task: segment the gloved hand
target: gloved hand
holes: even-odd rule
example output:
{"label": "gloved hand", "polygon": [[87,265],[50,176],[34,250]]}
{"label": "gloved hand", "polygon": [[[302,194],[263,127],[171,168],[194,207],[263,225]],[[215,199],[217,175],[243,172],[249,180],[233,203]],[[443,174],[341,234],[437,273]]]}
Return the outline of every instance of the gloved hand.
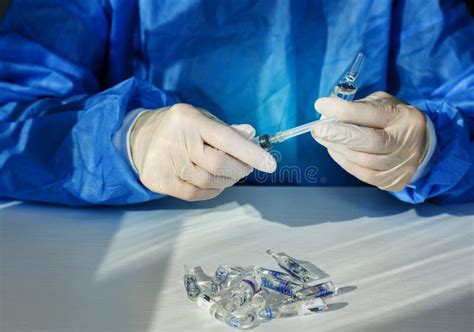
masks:
{"label": "gloved hand", "polygon": [[361,180],[385,190],[392,191],[400,191],[409,183],[423,159],[427,149],[426,119],[423,113],[411,106],[404,103],[388,93],[382,92],[376,92],[363,99],[352,102],[333,97],[318,99],[315,103],[315,109],[327,118],[335,117],[337,121],[333,122],[316,124],[312,132],[313,138],[328,149],[330,156],[345,170]]}
{"label": "gloved hand", "polygon": [[203,200],[215,197],[227,187],[232,186],[240,179],[246,176],[255,168],[265,172],[273,172],[276,168],[276,162],[270,154],[249,140],[255,136],[255,130],[249,125],[228,126],[217,120],[209,113],[203,112],[188,104],[177,104],[171,107],[143,113],[137,120],[132,130],[130,140],[132,159],[134,164],[138,170],[140,179],[144,186],[155,192],[172,196],[190,201]]}

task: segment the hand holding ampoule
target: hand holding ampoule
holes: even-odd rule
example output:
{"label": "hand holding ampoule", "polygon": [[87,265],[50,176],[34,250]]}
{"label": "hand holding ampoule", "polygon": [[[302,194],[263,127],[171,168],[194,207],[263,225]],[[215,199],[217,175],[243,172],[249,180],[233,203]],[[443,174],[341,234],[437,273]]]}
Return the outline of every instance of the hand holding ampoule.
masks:
{"label": "hand holding ampoule", "polygon": [[313,138],[320,144],[326,147],[332,159],[348,172],[360,180],[384,190],[397,192],[403,190],[409,183],[413,183],[424,176],[429,170],[429,162],[435,151],[437,139],[436,133],[431,120],[420,111],[414,107],[385,92],[377,92],[355,102],[349,102],[336,98],[322,98],[317,100],[315,107],[320,113],[328,117],[336,117],[337,121],[330,123],[324,123],[314,127],[312,131]]}

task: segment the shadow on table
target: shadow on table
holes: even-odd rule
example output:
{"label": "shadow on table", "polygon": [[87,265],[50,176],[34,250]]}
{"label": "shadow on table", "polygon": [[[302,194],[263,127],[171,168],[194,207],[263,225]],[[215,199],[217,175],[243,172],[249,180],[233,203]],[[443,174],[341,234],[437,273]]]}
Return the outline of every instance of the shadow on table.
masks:
{"label": "shadow on table", "polygon": [[426,203],[420,204],[415,206],[416,213],[422,217],[428,217],[445,214],[453,216],[474,216],[474,203],[454,204],[441,205]]}
{"label": "shadow on table", "polygon": [[[123,208],[73,208],[56,205],[10,202],[4,201],[0,214],[0,268],[1,274],[0,297],[3,301],[0,330],[7,330],[90,331],[148,331],[156,311],[165,278],[169,270],[170,258],[174,248],[174,242],[180,231],[180,227],[168,228],[163,232],[159,224],[146,223],[146,219],[161,212],[152,212],[137,217],[129,223],[123,223]],[[167,240],[165,249],[159,244]],[[171,215],[184,215],[177,211]],[[172,221],[179,225],[179,218]]]}
{"label": "shadow on table", "polygon": [[[455,298],[448,302],[441,303],[434,299],[429,305],[429,307],[425,307],[420,303],[415,312],[392,312],[383,314],[386,318],[382,321],[377,319],[367,319],[367,323],[362,330],[367,331],[430,331],[434,332],[439,331],[448,331],[471,332],[474,325],[474,304],[472,292],[468,292],[463,296]],[[345,330],[343,326],[337,330]],[[427,305],[427,302],[422,303]]]}
{"label": "shadow on table", "polygon": [[[295,227],[327,222],[347,221],[365,217],[381,217],[395,215],[414,209],[419,216],[425,217],[444,214],[460,216],[465,215],[474,215],[474,204],[437,206],[430,204],[415,206],[401,202],[387,194],[372,188],[326,188],[316,191],[312,188],[289,188],[282,190],[266,187],[253,187],[251,191],[243,187],[235,187],[212,201],[192,203],[170,198],[139,205],[111,208],[72,208],[42,204],[23,204],[4,202],[8,207],[3,208],[0,223],[0,267],[2,271],[2,281],[0,297],[6,300],[2,310],[4,328],[29,330],[34,329],[73,331],[78,325],[86,330],[114,330],[118,327],[128,330],[148,330],[154,315],[160,303],[159,297],[174,248],[174,242],[180,231],[179,223],[190,214],[205,214],[207,209],[226,210],[246,205],[267,220]],[[126,226],[122,224],[123,212],[133,210],[150,212],[138,216]],[[149,223],[141,218],[161,220],[165,222]],[[134,322],[130,321],[130,306],[132,302]],[[101,280],[97,280],[97,271],[102,271]],[[140,301],[125,301],[126,297]],[[334,310],[344,308],[336,306]]]}
{"label": "shadow on table", "polygon": [[414,209],[417,215],[427,217],[444,214],[459,216],[474,215],[474,204],[442,205],[427,204],[415,205],[402,202],[387,193],[374,188],[364,187],[343,188],[345,194],[341,195],[342,188],[320,188],[316,198],[314,188],[308,187],[287,188],[253,187],[251,193],[242,186],[237,186],[225,192],[220,196],[212,200],[192,203],[172,198],[167,198],[157,201],[126,207],[131,210],[152,210],[157,209],[170,210],[207,209],[224,210],[236,207],[230,203],[236,203],[241,206],[251,206],[260,214],[263,219],[296,227],[328,222],[348,221],[365,217],[386,217],[399,214]]}
{"label": "shadow on table", "polygon": [[336,303],[331,303],[327,305],[328,307],[327,311],[334,311],[342,309],[348,306],[348,302],[338,302]]}
{"label": "shadow on table", "polygon": [[[327,311],[334,311],[342,309],[349,305],[349,303],[344,301],[339,301],[341,296],[356,290],[358,286],[346,286],[338,288],[337,297],[333,298],[330,298],[331,303],[328,303],[328,306]],[[344,299],[343,296],[342,299]]]}

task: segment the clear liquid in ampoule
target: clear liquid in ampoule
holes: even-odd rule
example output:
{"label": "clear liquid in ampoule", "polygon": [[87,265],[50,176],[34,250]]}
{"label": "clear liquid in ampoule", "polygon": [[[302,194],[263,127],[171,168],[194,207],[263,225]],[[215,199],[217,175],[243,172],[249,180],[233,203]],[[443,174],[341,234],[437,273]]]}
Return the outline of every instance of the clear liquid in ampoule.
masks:
{"label": "clear liquid in ampoule", "polygon": [[342,82],[335,86],[331,94],[332,97],[338,97],[345,100],[349,100],[351,101],[354,99],[357,89],[355,85],[351,82]]}

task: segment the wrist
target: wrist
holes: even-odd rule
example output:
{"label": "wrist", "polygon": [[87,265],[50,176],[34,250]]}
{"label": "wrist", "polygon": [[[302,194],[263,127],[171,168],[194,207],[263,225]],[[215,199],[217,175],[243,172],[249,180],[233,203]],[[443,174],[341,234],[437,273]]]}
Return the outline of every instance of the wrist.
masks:
{"label": "wrist", "polygon": [[417,169],[410,182],[409,185],[413,185],[415,182],[424,177],[429,173],[431,166],[432,160],[437,144],[437,138],[435,128],[430,118],[425,114],[426,122],[426,142],[424,151]]}
{"label": "wrist", "polygon": [[129,138],[129,155],[130,161],[135,170],[139,173],[139,169],[137,166],[140,162],[138,159],[139,155],[137,151],[139,151],[139,147],[143,147],[150,140],[149,136],[153,134],[155,130],[149,130],[148,127],[156,124],[157,118],[161,117],[164,111],[166,111],[170,107],[166,107],[155,110],[146,110],[141,113],[136,119],[133,125],[130,129]]}
{"label": "wrist", "polygon": [[149,121],[150,117],[152,117],[153,113],[153,111],[149,110],[145,110],[139,115],[135,121],[134,125],[130,128],[130,144],[132,152],[133,153],[134,148],[136,144],[135,142],[137,141],[140,134],[143,129]]}
{"label": "wrist", "polygon": [[130,148],[130,139],[131,129],[135,124],[136,121],[143,112],[147,112],[142,108],[138,108],[128,112],[123,119],[122,125],[114,134],[112,138],[113,143],[116,149],[123,158],[132,172],[138,175],[137,169],[135,167],[132,162]]}

